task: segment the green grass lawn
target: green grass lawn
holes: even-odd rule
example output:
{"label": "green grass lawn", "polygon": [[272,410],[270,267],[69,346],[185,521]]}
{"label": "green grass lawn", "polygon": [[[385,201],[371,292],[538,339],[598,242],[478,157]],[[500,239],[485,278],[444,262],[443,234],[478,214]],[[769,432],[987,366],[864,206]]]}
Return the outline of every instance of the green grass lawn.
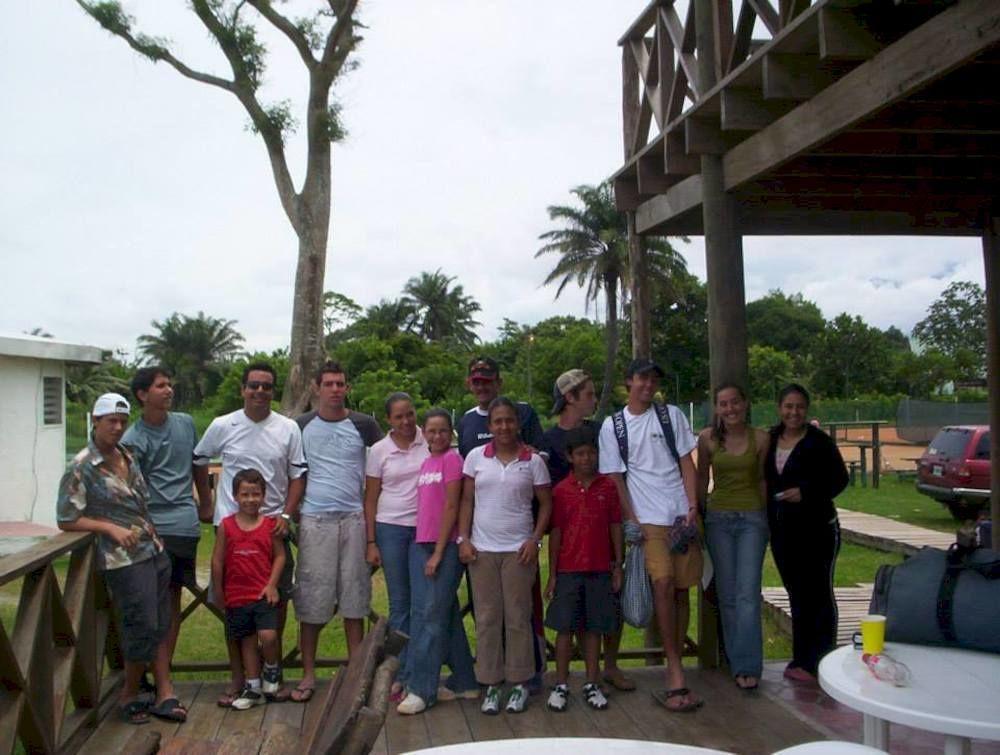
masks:
{"label": "green grass lawn", "polygon": [[[890,517],[918,525],[944,531],[954,531],[954,523],[947,511],[937,503],[917,493],[912,482],[899,482],[887,476],[878,491],[870,488],[849,488],[836,502],[842,507]],[[222,660],[226,658],[222,625],[209,611],[200,608],[183,624],[175,659],[184,662]],[[900,556],[845,543],[842,547],[835,570],[835,586],[849,586],[872,581],[879,564],[901,562]],[[0,588],[0,620],[8,634],[13,630],[17,603],[20,592],[20,579]],[[339,620],[334,620],[320,636],[320,657],[342,657],[346,655],[346,645]],[[769,659],[787,658],[790,654],[790,640],[769,622],[765,621],[765,656]],[[208,571],[214,538],[212,528],[204,524],[198,556],[200,580],[203,584]],[[380,614],[387,614],[388,602],[383,575],[378,571],[373,578],[373,609]],[[769,552],[764,561],[763,582],[764,586],[781,586],[781,581]],[[644,631],[626,627],[622,645],[626,648],[644,647]],[[285,633],[285,647],[291,647],[299,639],[293,605],[290,611],[290,622]],[[55,563],[57,576],[62,584],[66,569],[66,558]],[[542,584],[548,576],[547,549],[542,549]],[[692,593],[692,635],[697,622],[697,600]],[[466,618],[466,627],[474,648],[475,634],[471,618]],[[226,673],[212,674],[212,678],[225,679]]]}

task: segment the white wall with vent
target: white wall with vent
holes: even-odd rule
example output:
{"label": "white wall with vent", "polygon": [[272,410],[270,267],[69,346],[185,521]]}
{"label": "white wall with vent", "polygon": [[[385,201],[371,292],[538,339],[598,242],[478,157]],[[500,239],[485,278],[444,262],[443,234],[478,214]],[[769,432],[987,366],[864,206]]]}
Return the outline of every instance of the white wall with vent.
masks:
{"label": "white wall with vent", "polygon": [[0,336],[0,521],[33,522],[50,525],[55,523],[55,505],[59,481],[66,465],[65,370],[67,362],[97,363],[101,362],[101,350],[95,347],[26,336]]}

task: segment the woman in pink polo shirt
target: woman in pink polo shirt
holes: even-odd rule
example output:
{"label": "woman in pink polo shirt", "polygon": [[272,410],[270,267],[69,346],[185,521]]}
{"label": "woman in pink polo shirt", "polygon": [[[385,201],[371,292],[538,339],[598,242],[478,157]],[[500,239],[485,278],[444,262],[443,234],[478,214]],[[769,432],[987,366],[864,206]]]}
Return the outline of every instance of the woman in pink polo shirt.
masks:
{"label": "woman in pink polo shirt", "polygon": [[[386,399],[386,415],[391,429],[388,435],[370,448],[366,465],[366,482],[364,506],[367,534],[366,560],[373,566],[383,566],[389,601],[389,624],[394,629],[410,635],[410,614],[411,594],[414,580],[422,575],[411,575],[409,567],[410,551],[414,546],[417,520],[417,484],[422,464],[429,454],[427,445],[418,426],[411,396],[398,391]],[[400,671],[391,691],[394,700],[399,702],[408,674],[407,653],[405,647],[400,658]]]}

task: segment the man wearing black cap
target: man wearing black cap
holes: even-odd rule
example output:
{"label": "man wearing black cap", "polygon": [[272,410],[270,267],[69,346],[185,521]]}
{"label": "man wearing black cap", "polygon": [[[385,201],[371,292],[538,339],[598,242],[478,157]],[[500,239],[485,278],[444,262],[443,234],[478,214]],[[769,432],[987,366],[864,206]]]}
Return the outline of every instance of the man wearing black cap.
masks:
{"label": "man wearing black cap", "polygon": [[688,532],[697,520],[696,471],[692,456],[696,440],[684,415],[676,406],[656,404],[654,398],[664,373],[651,359],[635,359],[627,368],[625,380],[629,401],[624,409],[605,419],[600,434],[599,471],[610,475],[618,487],[626,533],[637,524],[641,527],[646,569],[653,583],[654,607],[667,661],[667,690],[663,705],[671,712],[686,712],[698,708],[704,702],[685,686],[681,656],[682,642],[678,628],[687,626],[688,590],[700,580],[703,565],[701,552],[695,543],[676,548],[677,534]]}
{"label": "man wearing black cap", "polygon": [[[597,397],[593,380],[589,374],[581,369],[571,369],[561,374],[556,380],[553,390],[554,403],[551,414],[558,415],[557,423],[544,433],[545,447],[549,454],[548,464],[553,487],[568,475],[571,469],[566,452],[566,434],[577,427],[587,427],[592,429],[596,438],[600,426],[588,418],[594,413],[597,403]],[[617,631],[603,635],[604,665],[603,680],[619,690],[627,691],[636,690],[636,683],[625,675],[616,664],[621,637],[620,627]]]}
{"label": "man wearing black cap", "polygon": [[[492,434],[488,428],[487,407],[500,394],[502,382],[498,363],[493,358],[481,356],[470,361],[466,383],[469,390],[477,400],[477,405],[466,412],[457,422],[458,450],[463,459],[474,448],[484,445],[492,439]],[[517,401],[516,406],[522,442],[540,451],[544,450],[544,442],[541,424],[535,411],[529,404]]]}

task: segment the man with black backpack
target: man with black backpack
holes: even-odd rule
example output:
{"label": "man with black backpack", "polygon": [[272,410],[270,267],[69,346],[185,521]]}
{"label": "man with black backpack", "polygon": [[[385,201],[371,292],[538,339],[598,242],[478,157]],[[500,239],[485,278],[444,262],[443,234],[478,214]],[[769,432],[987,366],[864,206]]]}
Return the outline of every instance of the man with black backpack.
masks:
{"label": "man with black backpack", "polygon": [[670,712],[690,712],[704,703],[685,686],[681,657],[682,643],[677,627],[687,623],[679,612],[689,610],[687,593],[701,578],[703,559],[696,542],[686,542],[697,520],[696,469],[691,455],[696,446],[696,440],[683,413],[675,406],[655,403],[654,398],[664,373],[651,359],[635,359],[628,368],[624,377],[629,399],[626,407],[606,418],[601,428],[599,471],[612,477],[618,489],[624,521],[640,524],[645,552],[645,566],[653,584],[654,607],[667,661],[667,691],[663,703]]}

